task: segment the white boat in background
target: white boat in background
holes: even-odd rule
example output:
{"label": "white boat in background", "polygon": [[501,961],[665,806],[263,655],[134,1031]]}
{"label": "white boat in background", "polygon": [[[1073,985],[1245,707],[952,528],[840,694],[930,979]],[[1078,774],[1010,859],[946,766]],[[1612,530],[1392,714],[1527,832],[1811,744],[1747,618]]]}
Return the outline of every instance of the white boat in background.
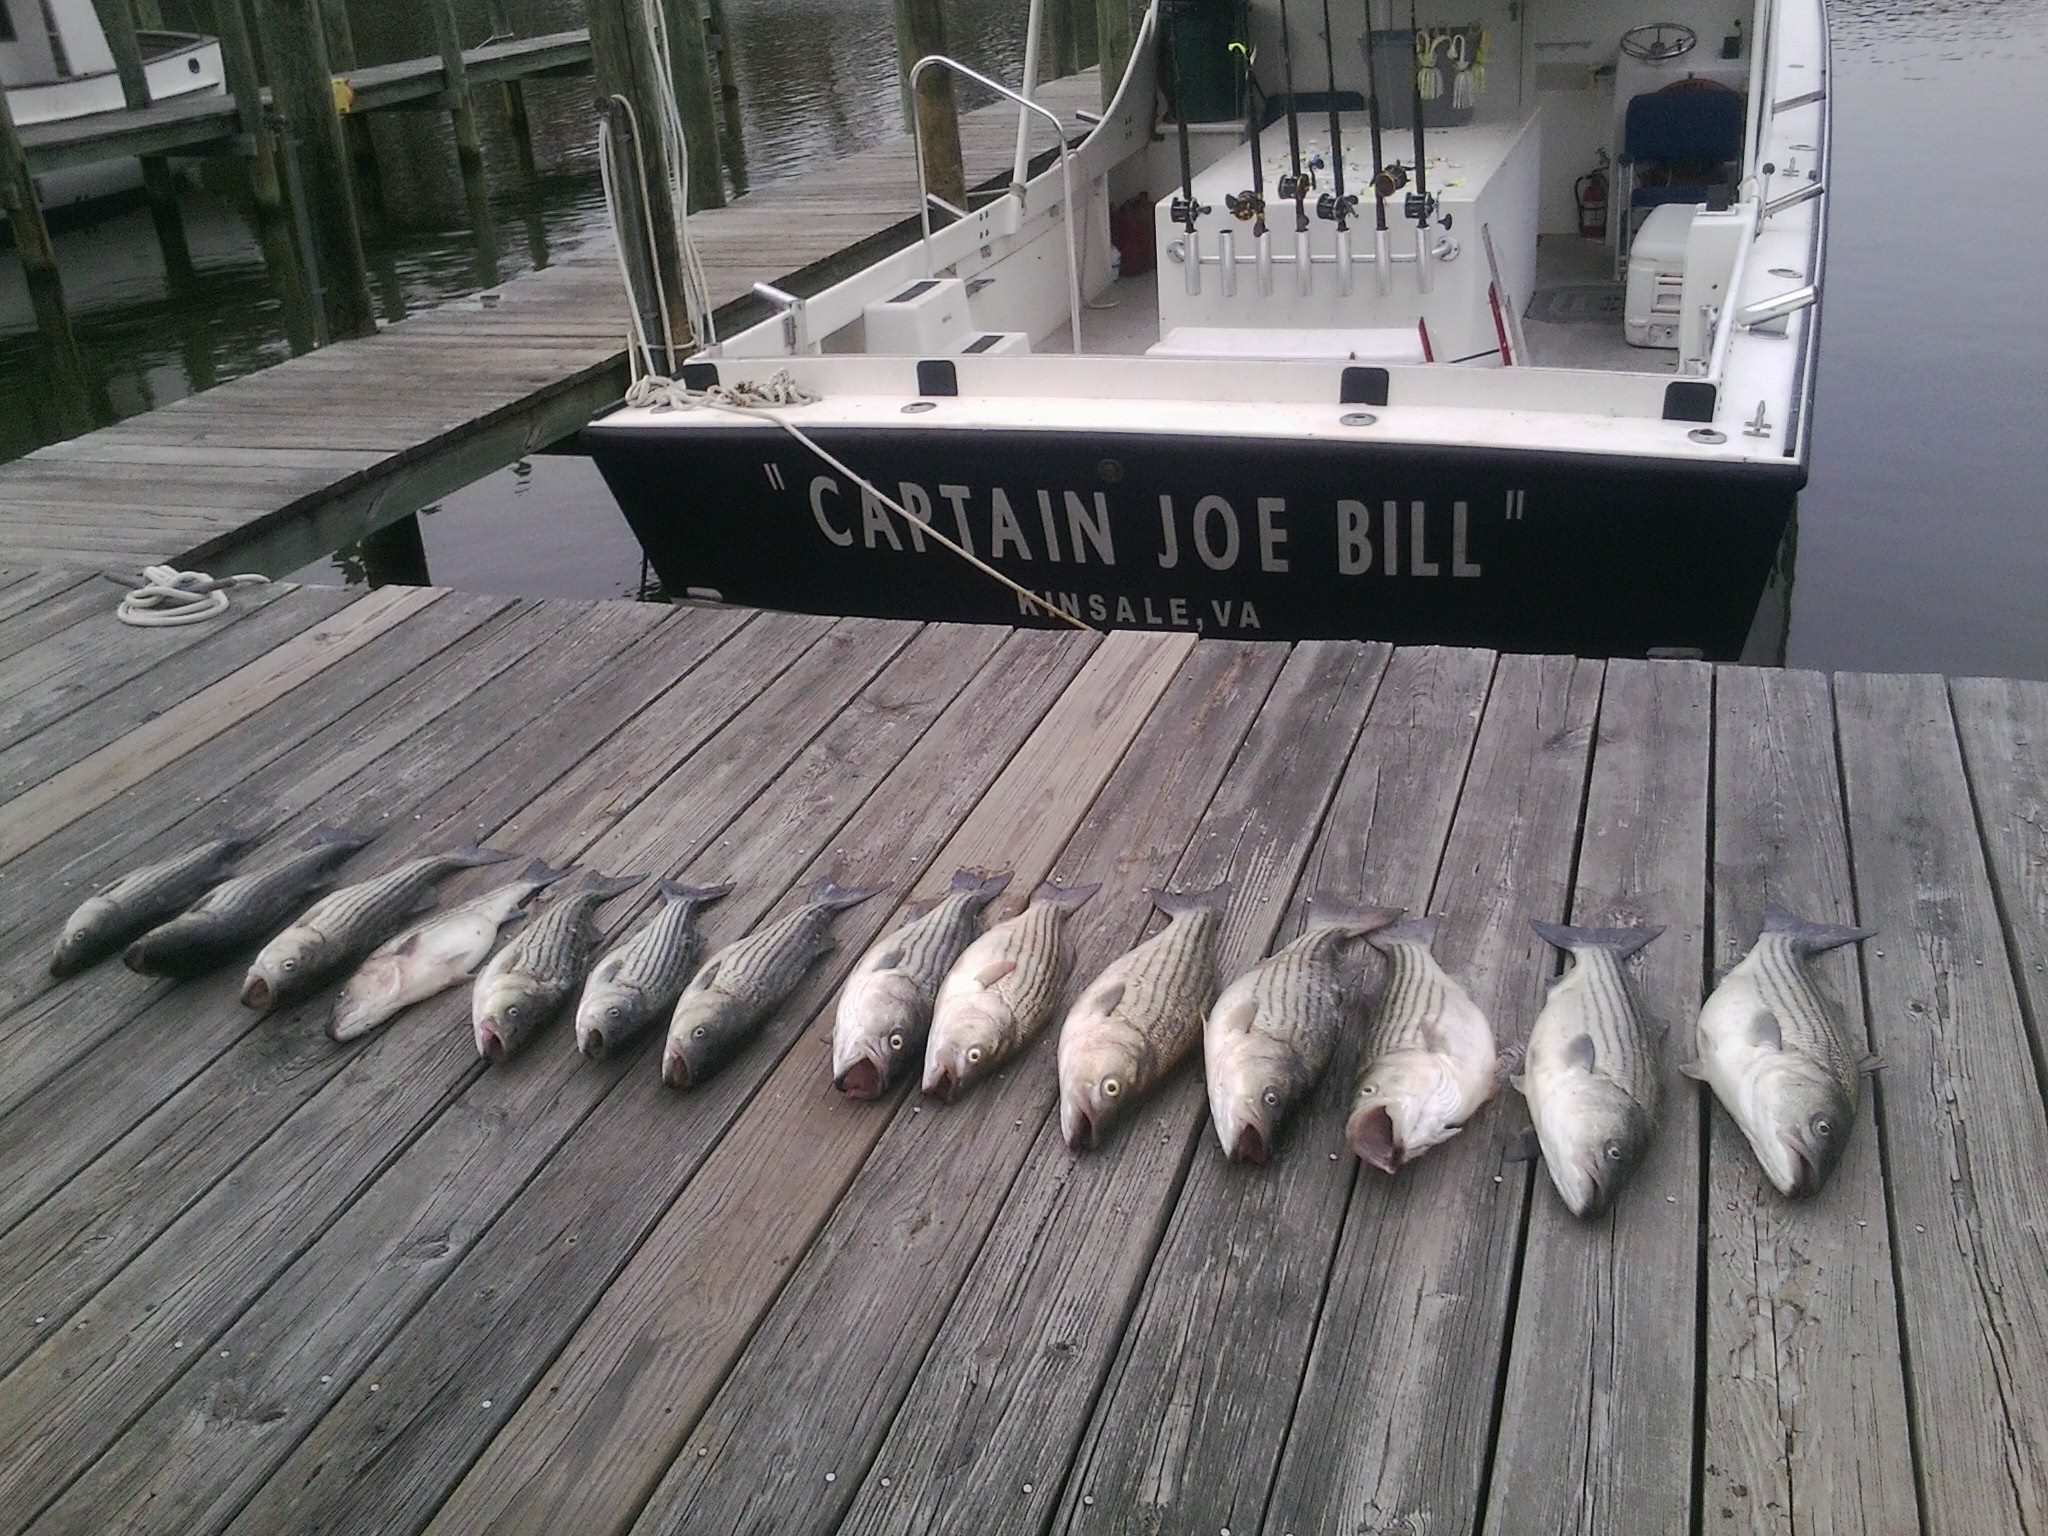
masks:
{"label": "white boat in background", "polygon": [[[113,56],[91,0],[0,0],[0,84],[18,129],[123,109],[126,103]],[[142,29],[137,33],[153,103],[194,94],[222,94],[226,88],[218,40],[197,34]],[[38,178],[39,200],[47,212],[132,191],[141,185],[140,163],[132,158],[67,169]]]}
{"label": "white boat in background", "polygon": [[[1365,636],[1621,655],[1665,647],[1739,655],[1807,477],[1827,201],[1829,52],[1823,0],[1158,0],[1113,103],[1085,139],[1029,172],[1022,126],[1011,193],[960,211],[926,202],[924,239],[804,299],[769,292],[781,312],[713,343],[583,433],[668,591],[812,611],[1017,623],[1047,617],[939,544],[934,531],[1084,623],[1263,637]],[[758,399],[777,373],[784,406],[733,410],[732,392]]]}

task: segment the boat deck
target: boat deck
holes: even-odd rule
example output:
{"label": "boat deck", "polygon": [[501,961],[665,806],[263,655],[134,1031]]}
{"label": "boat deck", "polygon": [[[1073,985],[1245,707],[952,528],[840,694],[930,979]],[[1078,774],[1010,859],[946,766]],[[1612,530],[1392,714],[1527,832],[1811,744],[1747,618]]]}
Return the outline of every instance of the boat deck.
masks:
{"label": "boat deck", "polygon": [[[253,591],[209,627],[123,630],[103,576],[4,572],[0,590],[0,1160],[0,1532],[727,1532],[2008,1532],[2048,1530],[2048,1140],[2039,1027],[2048,1007],[2048,686],[1344,644],[1261,644],[470,597],[429,589]],[[1575,1222],[1531,1166],[1502,1160],[1524,1112],[1512,1096],[1394,1182],[1359,1168],[1340,1141],[1352,1047],[1268,1169],[1221,1160],[1192,1063],[1091,1156],[1059,1143],[1050,1038],[959,1104],[845,1102],[826,1081],[830,1007],[840,977],[906,898],[986,862],[1105,886],[1073,927],[1086,974],[1147,931],[1146,886],[1238,883],[1222,957],[1232,972],[1289,936],[1316,890],[1444,914],[1441,955],[1510,1039],[1528,1024],[1554,965],[1528,919],[1665,924],[1642,964],[1648,1003],[1682,1035],[1711,976],[1745,948],[1766,902],[1883,931],[1824,972],[1886,1064],[1832,1184],[1796,1207],[1771,1194],[1732,1125],[1665,1061],[1669,1105],[1650,1160],[1606,1220]],[[326,1040],[319,1006],[255,1020],[236,1005],[238,974],[173,987],[107,965],[58,985],[42,969],[62,916],[95,882],[234,822],[287,838],[322,822],[383,828],[351,874],[470,837],[558,861],[738,886],[706,919],[714,944],[749,929],[826,871],[891,888],[840,921],[839,946],[728,1071],[687,1096],[661,1086],[652,1049],[591,1066],[557,1026],[504,1068],[477,1061],[460,992],[347,1049]]]}

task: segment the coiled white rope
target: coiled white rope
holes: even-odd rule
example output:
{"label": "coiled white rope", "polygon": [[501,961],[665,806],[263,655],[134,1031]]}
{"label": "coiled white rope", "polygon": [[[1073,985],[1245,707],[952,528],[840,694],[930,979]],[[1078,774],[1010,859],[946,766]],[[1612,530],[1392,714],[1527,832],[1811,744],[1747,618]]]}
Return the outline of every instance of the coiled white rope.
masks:
{"label": "coiled white rope", "polygon": [[267,584],[270,578],[252,573],[216,578],[198,571],[181,571],[167,564],[144,567],[142,583],[123,597],[115,615],[122,623],[137,627],[171,627],[208,621],[224,613],[230,605],[229,589],[246,585]]}
{"label": "coiled white rope", "polygon": [[1084,632],[1096,632],[1092,626],[992,567],[924,519],[920,519],[771,408],[799,407],[817,400],[794,381],[787,369],[778,369],[765,384],[749,381],[697,391],[677,380],[651,375],[634,380],[625,396],[627,406],[662,410],[715,409],[770,422],[917,531],[918,536],[930,538],[1053,619]]}

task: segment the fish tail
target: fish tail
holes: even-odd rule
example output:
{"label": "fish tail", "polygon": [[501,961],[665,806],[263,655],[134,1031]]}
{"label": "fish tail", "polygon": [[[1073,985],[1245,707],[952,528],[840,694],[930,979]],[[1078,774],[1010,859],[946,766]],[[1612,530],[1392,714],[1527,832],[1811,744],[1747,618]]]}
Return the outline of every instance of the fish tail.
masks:
{"label": "fish tail", "polygon": [[1157,888],[1148,893],[1154,906],[1170,917],[1202,912],[1222,912],[1226,910],[1234,889],[1233,882],[1225,881],[1207,890],[1198,892],[1173,892]]}
{"label": "fish tail", "polygon": [[1813,922],[1773,907],[1765,910],[1761,932],[1787,934],[1797,947],[1808,953],[1819,953],[1876,936],[1878,930],[1874,928],[1860,928]]}
{"label": "fish tail", "polygon": [[1438,915],[1426,915],[1393,924],[1379,930],[1370,936],[1370,942],[1383,949],[1389,945],[1407,942],[1419,944],[1426,949],[1433,949],[1441,920]]}
{"label": "fish tail", "polygon": [[1039,886],[1031,898],[1033,903],[1042,903],[1069,910],[1077,909],[1099,892],[1100,883],[1062,887],[1049,880]]}
{"label": "fish tail", "polygon": [[884,887],[842,887],[832,876],[825,876],[814,885],[807,896],[811,904],[828,908],[835,911],[849,908],[881,893]]}
{"label": "fish tail", "polygon": [[580,891],[595,896],[599,901],[608,900],[638,885],[644,876],[638,874],[609,877],[593,870],[584,871],[585,879]]}
{"label": "fish tail", "polygon": [[328,824],[323,824],[313,829],[298,840],[297,846],[308,849],[325,846],[351,852],[368,845],[378,834],[373,830],[355,830]]}
{"label": "fish tail", "polygon": [[543,860],[536,858],[529,863],[519,876],[520,883],[532,884],[537,892],[568,877],[576,872],[573,865],[557,868],[552,867]]}
{"label": "fish tail", "polygon": [[1389,928],[1398,922],[1404,914],[1404,908],[1372,906],[1319,894],[1310,897],[1306,904],[1306,927],[1311,928],[1339,928],[1361,937]]}
{"label": "fish tail", "polygon": [[505,862],[517,857],[514,853],[486,848],[471,841],[449,849],[443,857],[451,864],[462,868],[486,866]]}
{"label": "fish tail", "polygon": [[231,855],[238,855],[260,842],[274,829],[271,825],[252,823],[223,825],[215,834],[215,839]]}
{"label": "fish tail", "polygon": [[963,868],[955,873],[950,883],[950,889],[954,894],[971,894],[975,908],[986,907],[1006,890],[1014,877],[1011,870],[989,871],[976,868]]}
{"label": "fish tail", "polygon": [[735,887],[729,883],[704,886],[687,886],[666,879],[658,883],[658,888],[663,897],[673,903],[686,903],[693,908],[712,904],[730,894]]}
{"label": "fish tail", "polygon": [[1579,927],[1532,920],[1531,927],[1547,943],[1564,952],[1585,948],[1605,948],[1613,951],[1617,959],[1626,958],[1645,947],[1665,931],[1662,926],[1644,926],[1609,929]]}

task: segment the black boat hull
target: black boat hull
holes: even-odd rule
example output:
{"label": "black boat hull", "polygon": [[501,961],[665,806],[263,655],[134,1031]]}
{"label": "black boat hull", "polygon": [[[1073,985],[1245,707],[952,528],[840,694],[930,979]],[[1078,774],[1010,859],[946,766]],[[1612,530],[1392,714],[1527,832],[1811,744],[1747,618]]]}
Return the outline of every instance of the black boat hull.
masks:
{"label": "black boat hull", "polygon": [[[1805,477],[1803,465],[1684,461],[1323,441],[1262,442],[1152,434],[1051,435],[1020,431],[812,429],[822,447],[1008,576],[1097,627],[1180,629],[1236,638],[1365,638],[1616,656],[1683,646],[1721,660],[1739,656]],[[1015,624],[1051,621],[879,504],[783,432],[745,423],[630,428],[597,421],[583,437],[669,594],[806,612]]]}

